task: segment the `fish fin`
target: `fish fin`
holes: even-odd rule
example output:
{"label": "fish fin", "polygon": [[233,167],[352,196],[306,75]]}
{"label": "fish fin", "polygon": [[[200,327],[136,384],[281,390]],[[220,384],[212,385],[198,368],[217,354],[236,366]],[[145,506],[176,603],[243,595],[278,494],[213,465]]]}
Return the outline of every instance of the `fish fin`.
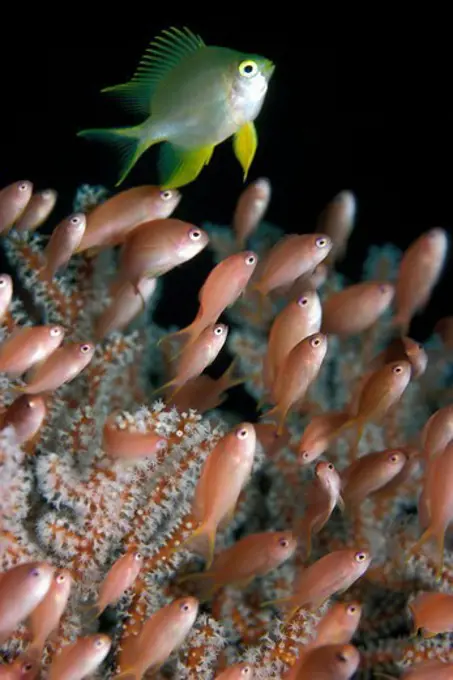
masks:
{"label": "fish fin", "polygon": [[138,114],[149,115],[151,110],[151,99],[158,84],[180,63],[189,55],[206,46],[200,36],[194,34],[187,28],[179,29],[171,26],[153,39],[144,53],[134,74],[129,82],[104,88],[100,92],[111,94],[119,97],[122,104],[128,109]]}
{"label": "fish fin", "polygon": [[250,167],[256,152],[258,142],[256,130],[254,123],[250,121],[242,126],[235,134],[233,138],[233,146],[235,155],[239,162],[243,170],[244,174],[243,179],[246,181]]}
{"label": "fish fin", "polygon": [[214,151],[214,146],[208,146],[193,150],[187,150],[179,148],[168,142],[163,144],[160,151],[159,164],[160,186],[161,190],[175,189],[188,184],[195,180],[202,170],[204,166],[208,164]]}
{"label": "fish fin", "polygon": [[426,629],[422,628],[422,635],[424,639],[430,639],[437,636],[439,634]]}
{"label": "fish fin", "polygon": [[179,549],[184,549],[191,550],[187,546],[198,539],[203,538],[207,541],[207,552],[202,555],[205,556],[205,571],[209,571],[213,561],[214,555],[217,529],[216,525],[212,526],[207,523],[202,523],[179,547]]}
{"label": "fish fin", "polygon": [[276,425],[277,436],[281,436],[284,431],[286,421],[289,411],[287,407],[277,405],[265,413],[263,417],[267,417],[278,418],[278,422]]}
{"label": "fish fin", "polygon": [[145,151],[154,144],[164,141],[160,138],[153,139],[152,137],[142,138],[143,125],[133,127],[120,128],[90,129],[79,131],[76,136],[94,139],[102,142],[109,143],[117,148],[121,159],[120,177],[114,186],[119,186],[125,179],[131,170]]}
{"label": "fish fin", "polygon": [[344,514],[346,509],[345,504],[345,502],[342,496],[340,495],[339,494],[337,501],[337,505],[340,511]]}

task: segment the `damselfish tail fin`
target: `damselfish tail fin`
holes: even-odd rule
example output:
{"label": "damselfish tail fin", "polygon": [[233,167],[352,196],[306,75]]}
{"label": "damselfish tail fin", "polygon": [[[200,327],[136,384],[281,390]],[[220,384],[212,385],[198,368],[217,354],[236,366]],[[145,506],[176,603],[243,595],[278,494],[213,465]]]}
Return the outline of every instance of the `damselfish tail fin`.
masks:
{"label": "damselfish tail fin", "polygon": [[145,151],[153,145],[163,140],[161,139],[154,139],[148,135],[143,135],[143,125],[139,125],[134,127],[122,128],[90,129],[79,131],[77,136],[95,140],[109,144],[117,148],[121,160],[120,177],[115,186],[119,186],[124,180],[134,166]]}

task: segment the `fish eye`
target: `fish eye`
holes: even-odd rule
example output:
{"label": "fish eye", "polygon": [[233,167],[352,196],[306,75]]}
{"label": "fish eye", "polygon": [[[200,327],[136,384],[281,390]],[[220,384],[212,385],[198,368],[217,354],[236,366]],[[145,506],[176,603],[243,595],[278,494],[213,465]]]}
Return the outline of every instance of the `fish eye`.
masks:
{"label": "fish eye", "polygon": [[180,610],[184,612],[186,612],[190,611],[190,607],[189,603],[185,602],[183,602],[180,606]]}
{"label": "fish eye", "polygon": [[46,200],[52,197],[53,195],[53,194],[52,190],[45,190],[41,192],[41,197],[45,199]]}
{"label": "fish eye", "polygon": [[60,584],[65,582],[66,578],[64,574],[59,574],[56,578],[56,582]]}
{"label": "fish eye", "polygon": [[400,457],[396,454],[392,454],[390,457],[390,461],[393,463],[394,463],[398,462],[399,458]]}
{"label": "fish eye", "polygon": [[327,246],[329,241],[328,240],[326,237],[321,237],[317,239],[316,240],[316,246],[319,248],[323,248]]}
{"label": "fish eye", "polygon": [[197,229],[191,229],[189,233],[189,236],[192,240],[196,241],[200,239],[202,234],[201,235],[201,231]]}
{"label": "fish eye", "polygon": [[70,224],[74,226],[80,226],[82,222],[82,221],[81,217],[78,215],[74,215],[70,220]]}
{"label": "fish eye", "polygon": [[219,325],[220,326],[216,326],[214,330],[214,334],[218,336],[222,335],[224,331],[223,326]]}
{"label": "fish eye", "polygon": [[340,652],[336,655],[336,658],[341,662],[347,662],[347,657],[344,653]]}
{"label": "fish eye", "polygon": [[28,673],[29,672],[33,669],[33,664],[29,662],[26,663],[21,666],[21,671]]}
{"label": "fish eye", "polygon": [[315,348],[319,346],[321,343],[321,338],[318,336],[315,337],[310,340],[310,342],[311,346]]}
{"label": "fish eye", "polygon": [[41,574],[41,570],[38,568],[34,568],[30,571],[30,575],[34,577],[39,577]]}
{"label": "fish eye", "polygon": [[302,454],[302,458],[305,460],[308,460],[310,455],[308,451],[304,451]]}
{"label": "fish eye", "polygon": [[251,671],[251,670],[250,666],[245,666],[241,671],[241,675],[244,676],[248,676]]}
{"label": "fish eye", "polygon": [[333,464],[329,463],[331,464],[327,464],[329,465],[327,466],[329,470],[334,470],[334,468]]}
{"label": "fish eye", "polygon": [[0,287],[4,287],[6,285],[7,281],[7,279],[3,276],[1,276],[0,279]]}
{"label": "fish eye", "polygon": [[248,78],[253,77],[258,71],[258,66],[256,62],[252,60],[244,60],[239,66],[239,72],[241,76]]}
{"label": "fish eye", "polygon": [[354,605],[350,605],[347,609],[347,611],[349,614],[353,614],[356,613],[357,609],[358,608]]}
{"label": "fish eye", "polygon": [[28,184],[25,182],[21,182],[18,187],[19,191],[24,191],[28,188]]}
{"label": "fish eye", "polygon": [[80,351],[84,354],[88,353],[91,349],[91,347],[89,344],[88,344],[81,345],[80,350]]}
{"label": "fish eye", "polygon": [[248,437],[248,431],[246,428],[242,428],[238,430],[237,429],[236,434],[237,438],[243,440]]}
{"label": "fish eye", "polygon": [[247,257],[245,261],[247,265],[252,265],[256,263],[256,257],[255,255],[251,255]]}
{"label": "fish eye", "polygon": [[365,561],[367,556],[365,552],[360,552],[355,555],[355,559],[357,562],[361,562]]}
{"label": "fish eye", "polygon": [[105,644],[105,642],[103,638],[101,637],[99,637],[94,640],[94,646],[98,648],[100,648],[104,646]]}
{"label": "fish eye", "polygon": [[160,197],[165,201],[166,201],[172,198],[172,191],[168,190],[167,190],[160,193]]}
{"label": "fish eye", "polygon": [[284,548],[287,548],[289,545],[289,541],[287,539],[283,538],[282,537],[279,541],[279,545]]}
{"label": "fish eye", "polygon": [[139,552],[135,552],[134,555],[134,559],[138,561],[142,559],[142,554]]}
{"label": "fish eye", "polygon": [[400,365],[398,365],[393,367],[393,373],[397,374],[397,375],[402,373],[403,369],[404,368]]}
{"label": "fish eye", "polygon": [[53,327],[52,327],[49,332],[52,337],[58,337],[61,333],[61,329],[57,326]]}
{"label": "fish eye", "polygon": [[302,297],[298,300],[297,304],[302,307],[306,306],[308,303],[308,298],[306,297]]}

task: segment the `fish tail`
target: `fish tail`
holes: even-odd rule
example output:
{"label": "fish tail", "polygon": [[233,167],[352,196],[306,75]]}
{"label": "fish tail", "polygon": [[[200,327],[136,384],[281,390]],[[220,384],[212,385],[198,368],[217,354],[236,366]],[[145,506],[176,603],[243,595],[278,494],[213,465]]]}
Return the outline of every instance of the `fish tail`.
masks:
{"label": "fish tail", "polygon": [[234,374],[236,370],[239,363],[237,356],[232,361],[229,366],[221,376],[218,381],[221,382],[223,391],[226,391],[230,389],[235,386],[242,384],[246,381],[246,377],[235,377]]}
{"label": "fish tail", "polygon": [[134,166],[145,151],[151,146],[163,140],[159,138],[154,139],[150,134],[144,135],[144,124],[132,127],[96,129],[90,129],[79,131],[76,136],[97,140],[101,142],[108,143],[117,148],[121,159],[120,177],[115,186],[119,186],[124,180]]}
{"label": "fish tail", "polygon": [[100,616],[102,612],[96,603],[88,603],[83,605],[78,608],[83,612],[83,623],[86,624],[92,623],[94,621]]}
{"label": "fish tail", "polygon": [[207,550],[201,551],[205,559],[205,571],[208,571],[212,564],[214,557],[216,534],[217,529],[216,525],[209,522],[205,522],[200,526],[181,544],[180,549],[187,546],[193,542],[204,542],[207,546]]}
{"label": "fish tail", "polygon": [[[180,336],[188,335],[189,336],[187,340],[183,345],[182,349],[186,349],[189,345],[193,344],[199,335],[200,331],[202,330],[200,324],[200,318],[198,315],[193,322],[187,326],[179,330],[172,333],[168,334],[163,337],[158,341],[157,346],[159,346],[163,343],[167,343],[167,342]],[[181,352],[179,351],[173,358],[173,359],[177,357]]]}
{"label": "fish tail", "polygon": [[276,425],[277,432],[277,436],[282,436],[284,429],[287,416],[289,409],[286,407],[278,404],[269,411],[264,414],[265,417],[277,417],[278,421]]}

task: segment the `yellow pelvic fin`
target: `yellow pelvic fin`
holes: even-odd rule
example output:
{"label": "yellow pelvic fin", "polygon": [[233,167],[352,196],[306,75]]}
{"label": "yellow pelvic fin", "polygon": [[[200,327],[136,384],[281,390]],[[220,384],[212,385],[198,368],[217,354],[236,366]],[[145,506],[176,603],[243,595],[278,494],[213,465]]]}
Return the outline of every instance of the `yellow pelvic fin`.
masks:
{"label": "yellow pelvic fin", "polygon": [[256,152],[258,142],[256,130],[253,122],[248,122],[242,126],[234,136],[233,141],[233,147],[235,155],[239,162],[244,172],[244,181],[247,179],[248,173]]}
{"label": "yellow pelvic fin", "polygon": [[160,185],[162,190],[174,189],[189,184],[197,178],[204,166],[208,164],[212,156],[214,150],[214,146],[208,146],[192,150],[181,149],[167,142],[162,145],[160,152],[159,163]]}

